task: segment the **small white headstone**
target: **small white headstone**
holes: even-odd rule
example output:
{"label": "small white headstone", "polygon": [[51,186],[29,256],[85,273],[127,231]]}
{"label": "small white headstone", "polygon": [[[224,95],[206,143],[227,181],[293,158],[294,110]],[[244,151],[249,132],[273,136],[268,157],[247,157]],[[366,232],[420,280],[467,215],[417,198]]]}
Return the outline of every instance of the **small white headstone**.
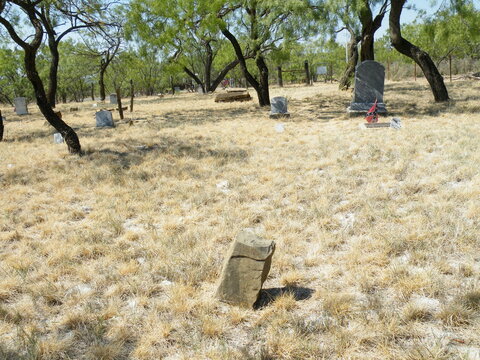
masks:
{"label": "small white headstone", "polygon": [[102,110],[95,113],[96,121],[96,127],[115,127],[115,125],[113,121],[112,113],[111,112],[106,110]]}
{"label": "small white headstone", "polygon": [[110,94],[110,104],[117,104],[117,95],[115,94]]}
{"label": "small white headstone", "polygon": [[64,142],[64,140],[61,134],[62,133],[54,133],[53,136],[54,142],[55,144],[59,144]]}
{"label": "small white headstone", "polygon": [[400,129],[402,128],[401,119],[397,118],[392,118],[390,124],[391,127],[395,129]]}
{"label": "small white headstone", "polygon": [[199,85],[197,88],[197,93],[203,94],[204,92],[203,93],[203,88]]}
{"label": "small white headstone", "polygon": [[17,97],[19,98],[14,98],[15,110],[17,115],[24,115],[28,114],[27,101],[28,100],[24,97]]}

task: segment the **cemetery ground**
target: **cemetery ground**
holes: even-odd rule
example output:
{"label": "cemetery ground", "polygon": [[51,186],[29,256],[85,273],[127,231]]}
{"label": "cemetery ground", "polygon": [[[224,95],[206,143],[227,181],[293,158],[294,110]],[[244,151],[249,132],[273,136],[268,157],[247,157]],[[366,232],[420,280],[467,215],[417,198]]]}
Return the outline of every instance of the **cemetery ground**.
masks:
{"label": "cemetery ground", "polygon": [[[480,82],[462,81],[447,84],[453,101],[436,105],[425,81],[386,83],[385,100],[391,116],[401,117],[403,129],[360,129],[363,118],[349,118],[345,111],[352,93],[337,91],[337,84],[317,84],[311,87],[272,88],[272,95],[288,96],[291,119],[269,119],[268,109],[260,109],[255,101],[240,103],[214,103],[213,96],[190,94],[136,99],[131,126],[129,112],[122,123],[115,112],[116,128],[95,128],[93,102],[60,105],[65,121],[76,128],[86,154],[82,157],[68,155],[65,145],[54,144],[52,133],[34,105],[30,105],[31,116],[15,116],[11,108],[2,107],[5,118],[5,140],[0,145],[0,359],[480,359],[480,174]],[[218,302],[213,296],[227,249],[238,232],[246,227],[277,244],[271,268],[258,309],[244,309]],[[79,112],[68,112],[71,106],[79,106]]]}

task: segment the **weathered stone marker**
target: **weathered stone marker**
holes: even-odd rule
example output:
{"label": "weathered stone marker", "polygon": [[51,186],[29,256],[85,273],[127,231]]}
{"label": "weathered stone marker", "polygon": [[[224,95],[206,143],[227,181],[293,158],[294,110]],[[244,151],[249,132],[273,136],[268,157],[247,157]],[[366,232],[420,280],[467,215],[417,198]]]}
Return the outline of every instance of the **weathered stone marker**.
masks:
{"label": "weathered stone marker", "polygon": [[99,111],[95,113],[96,121],[96,127],[115,127],[115,125],[113,121],[112,113],[110,111],[104,110],[103,111]]}
{"label": "weathered stone marker", "polygon": [[286,98],[284,97],[275,97],[271,99],[271,107],[270,118],[287,118],[291,116],[288,112],[288,102]]}
{"label": "weathered stone marker", "polygon": [[263,284],[267,277],[270,270],[273,254],[275,250],[275,242],[261,239],[254,234],[248,231],[241,231],[230,248],[225,261],[218,289],[217,288],[216,297],[221,300],[230,304],[248,307],[253,307],[259,296]]}
{"label": "weathered stone marker", "polygon": [[117,94],[110,94],[110,104],[117,104]]}
{"label": "weathered stone marker", "polygon": [[377,99],[378,113],[386,113],[387,111],[383,100],[385,73],[385,69],[383,65],[373,60],[366,60],[359,64],[356,68],[355,74],[354,93],[353,99],[348,111],[351,114],[367,112]]}
{"label": "weathered stone marker", "polygon": [[14,98],[15,111],[17,115],[24,115],[28,114],[27,101],[28,100],[24,97],[16,97],[18,98]]}

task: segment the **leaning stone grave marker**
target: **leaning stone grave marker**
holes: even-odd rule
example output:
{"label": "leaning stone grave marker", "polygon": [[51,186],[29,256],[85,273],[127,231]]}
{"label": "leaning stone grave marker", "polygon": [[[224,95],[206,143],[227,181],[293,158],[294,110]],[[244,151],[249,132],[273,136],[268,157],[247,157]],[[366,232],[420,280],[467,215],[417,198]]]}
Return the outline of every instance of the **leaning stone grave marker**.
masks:
{"label": "leaning stone grave marker", "polygon": [[288,112],[288,102],[286,98],[284,97],[275,97],[271,99],[271,109],[270,118],[283,118],[290,117],[290,115]]}
{"label": "leaning stone grave marker", "polygon": [[273,254],[275,250],[275,242],[262,239],[258,237],[252,232],[244,230],[240,232],[231,247],[226,258],[216,295],[220,300],[231,304],[248,307],[252,307],[258,299],[263,284],[267,277],[270,270]]}
{"label": "leaning stone grave marker", "polygon": [[19,115],[24,115],[28,114],[27,99],[24,97],[16,97],[18,98],[14,98],[14,102],[16,114]]}
{"label": "leaning stone grave marker", "polygon": [[368,111],[377,100],[378,113],[386,113],[387,111],[383,100],[385,73],[385,69],[383,65],[373,60],[365,60],[356,67],[355,75],[354,92],[353,100],[348,110],[349,113],[363,113]]}
{"label": "leaning stone grave marker", "polygon": [[95,113],[96,121],[96,127],[115,127],[115,125],[113,121],[112,113],[111,112],[106,110],[102,110]]}

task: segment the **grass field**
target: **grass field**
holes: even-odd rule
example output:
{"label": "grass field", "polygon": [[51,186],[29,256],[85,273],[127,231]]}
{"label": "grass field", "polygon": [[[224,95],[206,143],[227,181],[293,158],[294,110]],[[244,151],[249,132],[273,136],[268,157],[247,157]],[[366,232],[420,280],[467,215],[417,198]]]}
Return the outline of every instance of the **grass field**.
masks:
{"label": "grass field", "polygon": [[[448,85],[452,102],[436,105],[425,82],[387,82],[385,98],[389,111],[403,120],[403,129],[361,130],[362,118],[349,118],[345,111],[352,94],[338,91],[335,84],[272,89],[272,95],[288,96],[291,119],[273,120],[253,102],[217,105],[212,97],[194,94],[136,99],[135,111],[113,129],[96,129],[92,102],[60,105],[65,121],[76,128],[86,155],[79,157],[68,155],[65,145],[53,144],[52,131],[32,104],[31,115],[19,117],[4,106],[5,138],[0,147],[0,359],[480,359],[480,82],[458,81]],[[220,303],[213,296],[225,254],[235,235],[246,227],[277,244],[262,308],[249,310]],[[284,123],[285,132],[275,130],[277,123]],[[79,112],[69,112],[70,106],[79,106]]]}

